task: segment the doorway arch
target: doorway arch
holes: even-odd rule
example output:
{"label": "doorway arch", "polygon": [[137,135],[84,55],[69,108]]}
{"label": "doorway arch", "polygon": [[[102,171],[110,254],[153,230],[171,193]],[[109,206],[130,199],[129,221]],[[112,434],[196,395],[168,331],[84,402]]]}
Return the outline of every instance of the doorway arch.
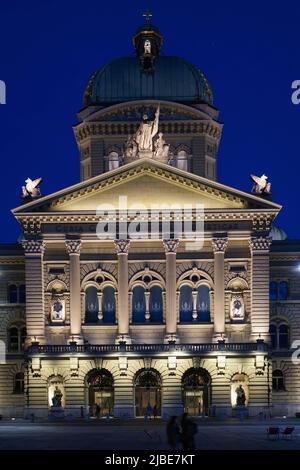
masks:
{"label": "doorway arch", "polygon": [[183,404],[185,412],[192,416],[207,415],[209,414],[210,403],[211,399],[211,379],[210,375],[207,370],[200,368],[190,368],[183,374],[182,381]]}
{"label": "doorway arch", "polygon": [[156,404],[157,410],[157,416],[161,416],[161,377],[158,371],[154,369],[150,368],[151,369],[142,369],[137,372],[135,376],[134,382],[135,398],[135,417],[144,417],[146,413],[146,409],[149,403],[152,409]]}
{"label": "doorway arch", "polygon": [[113,413],[114,403],[114,380],[112,374],[108,370],[101,368],[103,369],[94,369],[89,372],[86,379],[88,402],[88,411],[90,416],[95,417],[101,417],[110,415]]}

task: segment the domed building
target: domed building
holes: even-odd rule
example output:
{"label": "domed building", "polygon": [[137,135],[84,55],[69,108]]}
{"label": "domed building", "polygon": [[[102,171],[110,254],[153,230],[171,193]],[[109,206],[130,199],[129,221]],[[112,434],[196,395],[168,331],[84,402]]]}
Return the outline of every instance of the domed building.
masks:
{"label": "domed building", "polygon": [[291,415],[300,409],[300,383],[296,364],[291,361],[293,343],[299,332],[299,277],[300,243],[289,238],[273,224],[282,206],[272,201],[266,178],[253,177],[256,184],[252,192],[229,187],[217,181],[218,150],[222,131],[209,82],[203,71],[181,57],[163,55],[163,35],[150,23],[149,14],[145,23],[133,36],[134,55],[115,59],[99,68],[89,79],[83,94],[83,102],[74,131],[80,157],[80,183],[48,195],[41,195],[38,186],[40,180],[27,180],[21,205],[12,211],[23,231],[18,244],[0,245],[0,352],[6,357],[0,364],[0,414],[4,416],[34,416],[51,420],[73,417],[113,416],[125,419],[144,417],[149,403],[163,419],[186,412],[194,416],[280,414]]}
{"label": "domed building", "polygon": [[152,120],[159,103],[160,107],[159,127],[164,136],[164,140],[169,146],[168,158],[163,161],[167,163],[200,176],[215,180],[217,176],[217,153],[223,125],[218,121],[218,110],[214,107],[212,89],[205,75],[199,68],[180,57],[163,55],[161,50],[163,38],[157,28],[148,23],[138,30],[133,38],[135,55],[118,58],[104,65],[90,77],[83,95],[83,108],[78,115],[80,122],[74,129],[81,156],[81,181],[120,166],[124,163],[124,141],[138,125],[145,113]]}

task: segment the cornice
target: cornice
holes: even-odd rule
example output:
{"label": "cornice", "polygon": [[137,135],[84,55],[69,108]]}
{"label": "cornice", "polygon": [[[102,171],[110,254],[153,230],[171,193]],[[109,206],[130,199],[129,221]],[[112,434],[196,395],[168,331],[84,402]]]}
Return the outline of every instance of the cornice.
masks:
{"label": "cornice", "polygon": [[[129,134],[134,133],[140,123],[137,121],[126,122],[122,121],[115,121],[111,122],[107,121],[104,122],[94,121],[80,123],[77,127],[73,129],[78,143],[80,143],[86,139],[94,136],[103,137],[107,136],[111,138],[112,135],[117,136],[123,136],[127,138]],[[210,120],[184,120],[186,121],[178,120],[179,121],[164,121],[159,123],[159,130],[166,135],[204,135],[204,134],[214,138],[218,141],[220,140],[222,131],[222,126],[214,121]]]}
{"label": "cornice", "polygon": [[258,208],[265,204],[265,208],[271,208],[280,210],[281,206],[277,204],[265,201],[260,197],[237,190],[219,183],[210,181],[205,178],[148,159],[141,159],[109,172],[95,177],[47,196],[43,197],[37,201],[30,202],[13,210],[15,215],[32,207],[39,207],[44,208],[47,212],[59,205],[61,206],[79,198],[87,196],[92,193],[102,191],[115,186],[139,176],[143,174],[150,175],[178,184],[182,188],[188,188],[196,192],[200,191],[209,196],[216,197],[223,201],[227,201],[242,205],[251,204],[257,204]]}

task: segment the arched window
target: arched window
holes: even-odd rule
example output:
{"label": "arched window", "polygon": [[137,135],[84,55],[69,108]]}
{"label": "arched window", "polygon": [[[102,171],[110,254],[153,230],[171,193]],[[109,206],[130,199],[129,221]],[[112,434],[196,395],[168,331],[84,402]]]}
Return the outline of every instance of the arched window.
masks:
{"label": "arched window", "polygon": [[159,373],[154,369],[142,369],[136,373],[134,382],[135,392],[135,409],[136,417],[143,416],[149,411],[146,409],[151,407],[151,412],[155,406],[159,417],[161,414],[161,378]]}
{"label": "arched window", "polygon": [[277,326],[271,323],[269,331],[270,332],[271,342],[272,348],[275,349],[277,348]]}
{"label": "arched window", "polygon": [[277,300],[277,283],[276,281],[272,281],[270,282],[269,291],[269,297],[271,301],[273,301]]}
{"label": "arched window", "polygon": [[272,323],[270,326],[269,332],[270,332],[272,348],[275,349],[288,349],[289,347],[289,326],[285,323],[277,324],[279,323]]}
{"label": "arched window", "polygon": [[102,302],[102,308],[103,322],[108,323],[115,323],[115,313],[116,309],[115,296],[115,290],[112,286],[108,286],[103,289]]}
{"label": "arched window", "polygon": [[278,369],[277,369],[273,371],[272,378],[272,387],[274,391],[276,391],[285,390],[284,381],[284,376],[282,371]]}
{"label": "arched window", "polygon": [[193,306],[192,289],[191,287],[187,285],[183,285],[180,289],[179,298],[179,312],[180,322],[192,322],[193,318],[192,316],[193,312]]}
{"label": "arched window", "polygon": [[23,394],[24,392],[24,374],[23,372],[19,372],[15,374],[14,381],[14,393],[19,394]]}
{"label": "arched window", "polygon": [[85,319],[86,323],[96,323],[98,320],[98,313],[99,309],[98,300],[97,290],[95,286],[91,286],[86,289],[85,294]]}
{"label": "arched window", "polygon": [[197,293],[197,320],[201,322],[210,322],[210,299],[209,290],[208,286],[204,285],[200,285],[198,288]]}
{"label": "arched window", "polygon": [[8,302],[11,303],[18,303],[18,292],[17,285],[13,284],[12,284],[8,286]]}
{"label": "arched window", "polygon": [[26,328],[22,325],[14,325],[16,326],[11,326],[8,331],[8,339],[7,350],[10,352],[21,352],[24,350],[26,337]]}
{"label": "arched window", "polygon": [[20,340],[21,350],[24,350],[25,348],[25,342],[27,334],[25,326],[24,328],[23,326],[20,330]]}
{"label": "arched window", "polygon": [[149,304],[150,322],[161,323],[163,322],[163,303],[162,288],[159,286],[152,286],[150,289],[150,300]]}
{"label": "arched window", "polygon": [[95,416],[100,418],[102,416],[107,416],[113,413],[114,401],[114,380],[112,374],[108,370],[104,369],[92,369],[88,375],[86,381],[88,389],[89,411],[90,416]]}
{"label": "arched window", "polygon": [[186,151],[184,150],[182,150],[177,153],[177,168],[186,171],[188,171],[188,156]]}
{"label": "arched window", "polygon": [[280,281],[278,287],[278,300],[287,300],[288,294],[288,285],[287,281]]}
{"label": "arched window", "polygon": [[12,327],[9,329],[8,342],[8,350],[11,352],[17,352],[20,350],[19,339],[19,329],[16,327]]}
{"label": "arched window", "polygon": [[108,157],[108,163],[109,171],[116,169],[119,167],[119,157],[117,152],[110,152],[109,156]]}
{"label": "arched window", "polygon": [[133,288],[132,300],[132,322],[135,323],[144,323],[145,321],[146,308],[144,287],[140,286],[137,286]]}
{"label": "arched window", "polygon": [[21,284],[19,287],[19,302],[23,304],[27,303],[26,302],[26,288],[24,284]]}
{"label": "arched window", "polygon": [[208,415],[209,413],[210,400],[211,390],[211,379],[209,373],[205,369],[199,368],[190,368],[183,374],[182,379],[182,388],[183,400],[184,412],[194,416],[201,415]]}
{"label": "arched window", "polygon": [[279,349],[288,349],[289,347],[289,329],[288,325],[284,324],[281,324],[278,329],[278,339]]}

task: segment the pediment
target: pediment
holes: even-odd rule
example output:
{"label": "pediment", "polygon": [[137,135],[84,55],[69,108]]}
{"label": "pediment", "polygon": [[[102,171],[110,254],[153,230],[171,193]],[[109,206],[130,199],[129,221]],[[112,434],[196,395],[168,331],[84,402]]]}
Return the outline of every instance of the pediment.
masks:
{"label": "pediment", "polygon": [[95,212],[100,204],[102,209],[106,207],[109,209],[113,207],[119,208],[120,198],[127,199],[127,208],[142,205],[148,209],[154,206],[162,207],[178,207],[183,208],[183,204],[196,209],[201,204],[205,210],[221,209],[275,209],[279,210],[281,206],[253,195],[248,194],[164,164],[148,159],[142,159],[93,178],[21,206],[13,211],[14,215],[30,213],[60,213],[64,212],[87,213]]}

